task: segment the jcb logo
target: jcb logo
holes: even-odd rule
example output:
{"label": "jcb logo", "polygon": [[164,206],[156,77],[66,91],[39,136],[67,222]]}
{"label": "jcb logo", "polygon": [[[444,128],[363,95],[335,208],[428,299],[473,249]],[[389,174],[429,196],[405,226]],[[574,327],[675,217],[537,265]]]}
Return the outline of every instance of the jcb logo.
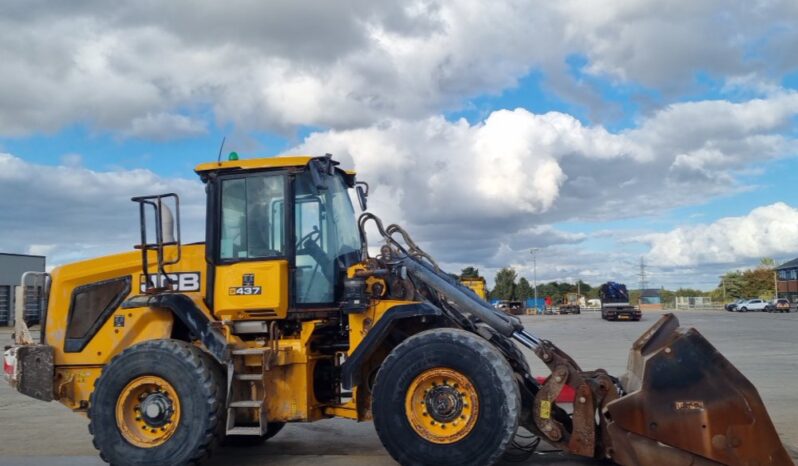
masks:
{"label": "jcb logo", "polygon": [[148,287],[144,275],[140,275],[140,291],[145,293],[148,288],[169,288],[171,282],[171,290],[185,292],[196,291],[200,290],[200,272],[188,272],[185,273],[153,274],[149,276],[150,282]]}
{"label": "jcb logo", "polygon": [[260,295],[262,291],[261,287],[255,285],[255,274],[250,273],[242,275],[242,287],[229,287],[229,295],[233,296],[238,295]]}

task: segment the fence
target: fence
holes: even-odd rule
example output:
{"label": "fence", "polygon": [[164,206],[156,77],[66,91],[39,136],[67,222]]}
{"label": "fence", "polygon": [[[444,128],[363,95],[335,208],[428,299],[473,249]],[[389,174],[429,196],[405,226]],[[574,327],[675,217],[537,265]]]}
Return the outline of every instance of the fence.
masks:
{"label": "fence", "polygon": [[691,297],[677,296],[675,299],[675,308],[678,310],[702,310],[715,308],[717,305],[713,303],[712,298],[708,297]]}

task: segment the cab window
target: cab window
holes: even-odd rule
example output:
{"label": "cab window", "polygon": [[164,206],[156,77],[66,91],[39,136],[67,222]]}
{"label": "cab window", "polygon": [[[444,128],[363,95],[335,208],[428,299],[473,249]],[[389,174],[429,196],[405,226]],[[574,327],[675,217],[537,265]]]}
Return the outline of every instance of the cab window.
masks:
{"label": "cab window", "polygon": [[285,253],[284,212],[285,178],[281,175],[251,175],[244,178],[222,180],[221,199],[222,213],[220,259],[250,259],[283,257]]}

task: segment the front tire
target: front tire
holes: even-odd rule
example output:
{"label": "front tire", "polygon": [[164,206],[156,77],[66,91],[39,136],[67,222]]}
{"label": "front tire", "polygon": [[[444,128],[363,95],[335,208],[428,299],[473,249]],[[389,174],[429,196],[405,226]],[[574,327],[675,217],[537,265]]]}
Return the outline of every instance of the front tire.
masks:
{"label": "front tire", "polygon": [[185,342],[174,340],[151,340],[132,346],[115,357],[103,370],[95,385],[95,390],[90,397],[89,430],[102,459],[113,464],[140,465],[178,465],[196,463],[208,456],[218,440],[219,428],[224,402],[223,388],[219,387],[211,365],[200,349]]}
{"label": "front tire", "polygon": [[495,463],[502,455],[516,432],[521,407],[519,390],[511,368],[502,354],[482,337],[459,329],[436,329],[423,332],[407,339],[393,350],[382,364],[375,381],[372,410],[376,430],[385,448],[398,463],[405,465],[489,465]]}

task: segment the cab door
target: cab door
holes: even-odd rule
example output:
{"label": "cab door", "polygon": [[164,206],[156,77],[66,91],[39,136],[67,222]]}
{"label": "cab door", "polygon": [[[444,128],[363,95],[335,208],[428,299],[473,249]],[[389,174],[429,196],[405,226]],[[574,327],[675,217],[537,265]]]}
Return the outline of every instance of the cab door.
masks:
{"label": "cab door", "polygon": [[289,305],[289,265],[286,235],[286,202],[288,198],[287,177],[286,172],[263,172],[220,177],[218,188],[219,231],[215,238],[219,243],[214,246],[216,256],[213,285],[213,310],[217,318],[235,320],[285,318]]}

